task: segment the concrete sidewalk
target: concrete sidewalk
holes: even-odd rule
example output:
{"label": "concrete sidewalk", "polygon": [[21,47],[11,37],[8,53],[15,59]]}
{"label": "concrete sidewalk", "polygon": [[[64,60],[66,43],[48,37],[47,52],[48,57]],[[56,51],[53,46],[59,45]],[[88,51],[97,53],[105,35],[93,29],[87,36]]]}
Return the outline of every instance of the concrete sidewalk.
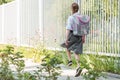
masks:
{"label": "concrete sidewalk", "polygon": [[[58,80],[67,80],[68,77],[69,79],[70,80],[84,80],[82,76],[76,77],[74,77],[76,70],[75,69],[71,69],[71,68],[64,66],[66,65],[61,65],[62,71],[61,76],[59,76]],[[116,78],[113,76],[105,76],[108,78],[99,77],[101,78],[97,79],[98,80],[120,80],[120,78]],[[110,75],[110,74],[109,73],[109,75]]]}
{"label": "concrete sidewalk", "polygon": [[[84,80],[82,76],[76,77],[74,77],[75,73],[76,70],[74,69],[62,69],[61,77],[60,75],[58,79],[59,80],[68,80],[67,78],[69,78],[69,80],[79,80]],[[116,78],[108,76],[106,77],[108,78],[99,77],[101,78],[97,79],[98,80],[120,80],[120,78]]]}
{"label": "concrete sidewalk", "polygon": [[[82,77],[83,76],[75,77],[74,78],[75,73],[75,69],[70,68],[65,66],[66,65],[60,65],[62,69],[61,72],[62,70],[61,76],[58,77],[58,80],[84,80]],[[38,69],[36,67],[40,66],[40,64],[39,63],[35,63],[31,60],[33,59],[25,59],[25,71],[31,72],[32,71]],[[98,80],[120,80],[120,78],[115,78],[114,76],[110,77],[112,76],[107,76],[107,78],[100,77]],[[70,79],[68,79],[68,78],[69,78]]]}

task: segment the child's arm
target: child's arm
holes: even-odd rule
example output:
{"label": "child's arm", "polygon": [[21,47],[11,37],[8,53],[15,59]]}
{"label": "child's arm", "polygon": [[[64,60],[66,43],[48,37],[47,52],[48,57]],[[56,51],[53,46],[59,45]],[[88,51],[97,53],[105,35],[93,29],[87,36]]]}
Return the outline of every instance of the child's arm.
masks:
{"label": "child's arm", "polygon": [[68,37],[70,33],[70,30],[66,29],[66,39],[65,44],[68,45]]}
{"label": "child's arm", "polygon": [[85,43],[85,35],[83,35],[82,38],[82,42]]}

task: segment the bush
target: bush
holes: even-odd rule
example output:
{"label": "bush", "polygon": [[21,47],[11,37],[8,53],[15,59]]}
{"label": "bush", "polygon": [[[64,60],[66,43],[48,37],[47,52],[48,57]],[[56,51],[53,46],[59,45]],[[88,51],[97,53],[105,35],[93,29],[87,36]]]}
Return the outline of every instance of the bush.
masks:
{"label": "bush", "polygon": [[[62,62],[60,58],[60,55],[55,53],[53,52],[55,51],[51,51],[54,53],[48,54],[44,57],[42,61],[44,62],[41,63],[42,67],[38,67],[38,71],[34,74],[37,74],[37,78],[38,76],[40,80],[42,77],[46,79],[44,80],[57,80],[57,78],[60,74],[61,73],[60,70],[61,69],[59,65],[59,64],[63,63]],[[46,72],[46,74],[43,73]],[[44,75],[41,75],[42,74]]]}
{"label": "bush", "polygon": [[[6,46],[6,48],[2,50],[0,50],[0,56],[1,60],[0,65],[0,80],[26,80],[27,77],[27,79],[28,80],[32,79],[31,78],[30,76],[29,79],[28,79],[29,78],[24,75],[26,75],[26,71],[24,74],[23,70],[25,65],[24,62],[23,58],[22,60],[23,57],[21,52],[14,52],[14,47],[10,46]],[[13,71],[10,67],[10,65],[14,65],[15,66],[15,70],[17,71]],[[29,72],[29,76],[31,75]]]}

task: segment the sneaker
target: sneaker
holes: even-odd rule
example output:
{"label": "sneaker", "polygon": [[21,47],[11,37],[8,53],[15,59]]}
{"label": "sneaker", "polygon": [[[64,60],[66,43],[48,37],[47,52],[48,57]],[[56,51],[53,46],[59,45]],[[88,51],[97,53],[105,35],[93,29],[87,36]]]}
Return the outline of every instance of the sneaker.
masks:
{"label": "sneaker", "polygon": [[82,70],[79,66],[76,70],[76,72],[75,77],[81,76],[80,75],[82,71]]}
{"label": "sneaker", "polygon": [[72,61],[68,61],[68,66],[71,66],[72,65]]}

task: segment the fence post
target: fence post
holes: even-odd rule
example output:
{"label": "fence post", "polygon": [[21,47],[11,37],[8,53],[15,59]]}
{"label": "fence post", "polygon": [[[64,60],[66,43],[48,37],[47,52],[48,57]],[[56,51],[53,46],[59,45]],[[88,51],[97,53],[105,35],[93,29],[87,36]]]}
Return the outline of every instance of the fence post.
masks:
{"label": "fence post", "polygon": [[5,15],[4,10],[4,3],[2,6],[2,43],[4,43],[4,25],[5,27],[4,23],[5,25],[5,21],[4,18],[5,17],[4,13]]}
{"label": "fence post", "polygon": [[44,44],[44,27],[43,22],[44,24],[44,8],[43,10],[44,6],[44,0],[39,0],[39,34],[42,38],[41,37],[43,46]]}
{"label": "fence post", "polygon": [[21,45],[20,44],[20,0],[16,0],[17,4],[17,46]]}

